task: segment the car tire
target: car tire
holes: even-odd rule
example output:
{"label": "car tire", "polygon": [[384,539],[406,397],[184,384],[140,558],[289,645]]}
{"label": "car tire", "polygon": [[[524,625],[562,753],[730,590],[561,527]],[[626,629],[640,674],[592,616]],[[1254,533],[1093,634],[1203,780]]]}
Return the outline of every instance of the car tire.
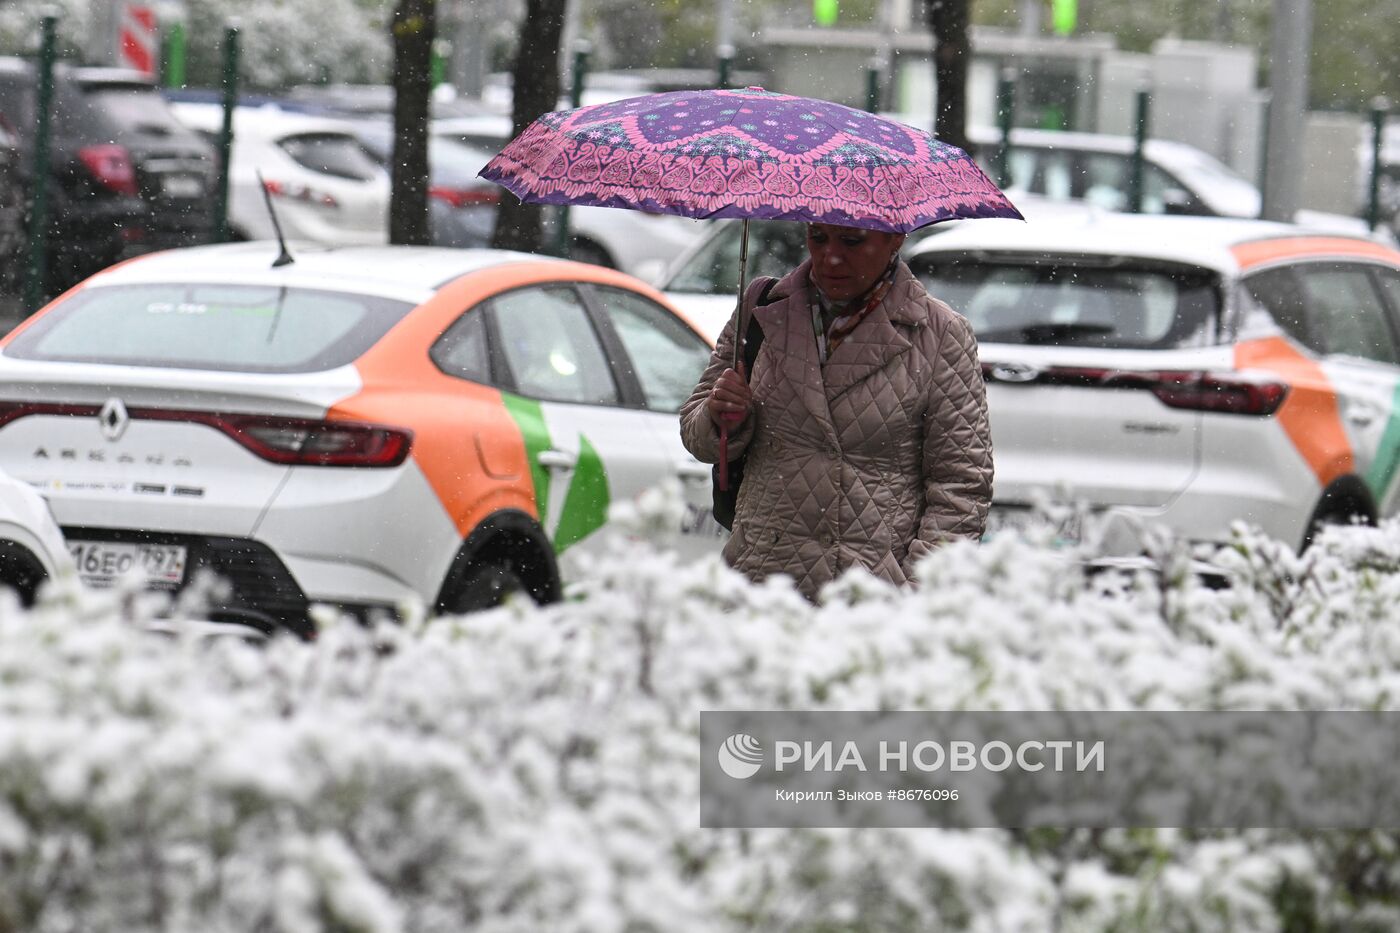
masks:
{"label": "car tire", "polygon": [[598,244],[590,240],[576,238],[571,240],[568,258],[574,261],[587,263],[608,268],[618,268],[607,250]]}
{"label": "car tire", "polygon": [[1373,526],[1376,518],[1372,509],[1348,490],[1334,487],[1325,491],[1308,523],[1299,553],[1306,552],[1322,529],[1330,525],[1348,526],[1358,524]]}
{"label": "car tire", "polygon": [[14,542],[4,541],[0,543],[0,587],[6,587],[14,590],[18,596],[22,606],[28,608],[34,605],[39,588],[47,579],[47,575],[41,563],[28,549]]}
{"label": "car tire", "polygon": [[487,561],[472,566],[461,579],[449,611],[457,613],[475,612],[500,606],[513,596],[523,594],[534,600],[534,596],[524,578],[508,563],[500,561]]}

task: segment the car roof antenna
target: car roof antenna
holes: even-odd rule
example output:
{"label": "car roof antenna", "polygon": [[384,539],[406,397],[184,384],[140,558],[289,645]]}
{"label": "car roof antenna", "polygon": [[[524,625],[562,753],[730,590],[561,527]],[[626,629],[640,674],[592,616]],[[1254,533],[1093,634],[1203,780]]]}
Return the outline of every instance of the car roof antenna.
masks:
{"label": "car roof antenna", "polygon": [[272,200],[271,193],[259,170],[255,170],[256,175],[275,231],[280,251],[279,256],[271,263],[274,268],[294,263],[294,259],[288,250]]}

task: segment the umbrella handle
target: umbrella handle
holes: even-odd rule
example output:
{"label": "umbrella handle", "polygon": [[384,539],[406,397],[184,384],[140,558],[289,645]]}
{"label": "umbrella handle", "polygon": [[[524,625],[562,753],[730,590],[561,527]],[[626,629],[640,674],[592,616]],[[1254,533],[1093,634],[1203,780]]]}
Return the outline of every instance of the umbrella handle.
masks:
{"label": "umbrella handle", "polygon": [[[733,347],[732,367],[747,381],[742,355],[742,349],[747,332],[747,324],[744,314],[743,301],[747,280],[749,218],[744,218],[742,222],[741,239],[737,326]],[[720,426],[718,471],[717,480],[719,491],[728,492],[728,426],[722,423]],[[722,420],[738,422],[743,421],[743,415],[737,417],[727,416]]]}
{"label": "umbrella handle", "polygon": [[719,429],[719,448],[717,482],[719,491],[728,492],[728,425],[721,425]]}

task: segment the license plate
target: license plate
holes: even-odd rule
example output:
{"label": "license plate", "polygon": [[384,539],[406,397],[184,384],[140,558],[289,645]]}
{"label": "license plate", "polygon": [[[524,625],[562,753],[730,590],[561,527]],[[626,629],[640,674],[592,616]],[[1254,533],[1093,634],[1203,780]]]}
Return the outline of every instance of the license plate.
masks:
{"label": "license plate", "polygon": [[197,176],[172,175],[162,176],[162,192],[166,197],[175,198],[197,198],[204,195],[204,185]]}
{"label": "license plate", "polygon": [[144,574],[148,585],[159,588],[171,588],[183,583],[186,568],[187,550],[184,546],[70,540],[69,549],[81,578],[86,585],[99,588],[111,586],[127,574],[136,571]]}

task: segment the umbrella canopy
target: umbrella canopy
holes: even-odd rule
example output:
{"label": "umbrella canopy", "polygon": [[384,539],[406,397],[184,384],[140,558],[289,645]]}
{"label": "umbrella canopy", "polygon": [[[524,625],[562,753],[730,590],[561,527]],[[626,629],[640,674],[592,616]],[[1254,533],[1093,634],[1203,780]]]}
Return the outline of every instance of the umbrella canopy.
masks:
{"label": "umbrella canopy", "polygon": [[700,218],[771,219],[826,223],[903,233],[931,223],[958,218],[1022,216],[964,150],[936,140],[921,130],[838,104],[751,88],[662,93],[543,115],[482,169],[481,176],[504,186],[523,201],[622,208]]}

